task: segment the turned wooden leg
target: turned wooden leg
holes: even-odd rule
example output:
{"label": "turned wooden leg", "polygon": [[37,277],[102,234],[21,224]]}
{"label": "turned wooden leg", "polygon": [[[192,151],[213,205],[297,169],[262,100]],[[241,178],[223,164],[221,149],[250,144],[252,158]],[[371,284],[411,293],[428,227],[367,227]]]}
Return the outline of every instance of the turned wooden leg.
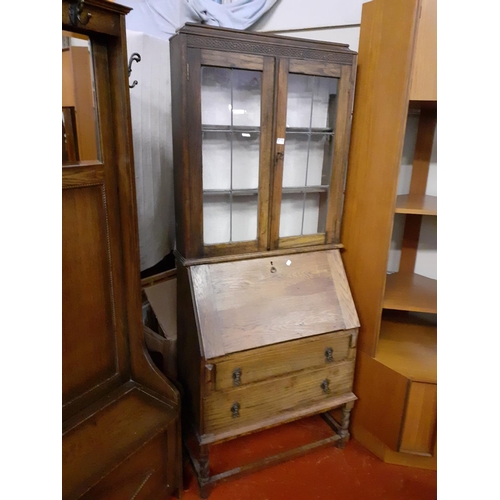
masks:
{"label": "turned wooden leg", "polygon": [[350,435],[349,430],[350,413],[354,405],[354,402],[349,402],[344,405],[342,409],[342,419],[339,431],[338,432],[340,438],[337,442],[336,446],[341,449],[345,448],[346,445],[349,440]]}
{"label": "turned wooden leg", "polygon": [[208,498],[212,490],[212,486],[209,482],[210,478],[209,461],[209,445],[200,445],[199,461],[199,465],[200,469],[199,472],[198,481],[200,492],[200,496],[204,499]]}

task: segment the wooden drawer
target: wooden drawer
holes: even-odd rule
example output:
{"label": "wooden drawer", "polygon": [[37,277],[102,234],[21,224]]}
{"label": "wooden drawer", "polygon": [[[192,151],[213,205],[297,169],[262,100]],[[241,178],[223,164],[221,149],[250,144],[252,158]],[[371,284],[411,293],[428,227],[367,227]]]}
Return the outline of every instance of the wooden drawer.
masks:
{"label": "wooden drawer", "polygon": [[[210,396],[204,399],[205,423],[204,433],[211,433],[225,429],[229,429],[246,426],[292,410],[302,410],[319,402],[350,392],[352,388],[354,361],[344,361],[317,369],[304,371],[295,374],[224,391],[213,392]],[[324,390],[321,384],[328,380],[328,391]]]}
{"label": "wooden drawer", "polygon": [[350,353],[351,337],[357,333],[357,329],[330,333],[289,342],[283,343],[231,354],[213,361],[215,368],[215,390],[221,390],[233,388],[306,369],[323,366],[354,358],[354,349]]}

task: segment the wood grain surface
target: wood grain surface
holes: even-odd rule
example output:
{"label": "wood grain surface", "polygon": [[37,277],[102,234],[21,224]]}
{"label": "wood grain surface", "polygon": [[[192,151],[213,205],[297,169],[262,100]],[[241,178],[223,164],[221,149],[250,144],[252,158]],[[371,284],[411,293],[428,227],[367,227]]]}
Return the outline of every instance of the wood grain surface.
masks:
{"label": "wood grain surface", "polygon": [[206,359],[210,359],[231,353],[314,335],[358,327],[359,323],[348,294],[348,288],[340,257],[331,255],[339,250],[324,251],[243,261],[190,267],[194,299],[198,313],[198,321]]}
{"label": "wood grain surface", "polygon": [[[351,360],[323,368],[301,372],[297,374],[283,377],[225,391],[216,391],[204,400],[205,414],[205,432],[211,433],[217,431],[243,426],[260,421],[290,410],[296,410],[351,392],[352,386],[354,364]],[[234,418],[231,409],[235,402],[240,403],[239,418]],[[330,381],[328,392],[324,391],[321,385],[326,380]]]}
{"label": "wood grain surface", "polygon": [[[212,360],[216,367],[216,390],[230,389],[234,387],[233,372],[237,369],[241,369],[241,386],[273,377],[314,367],[329,366],[329,363],[334,363],[346,360],[349,353],[352,331],[341,331],[278,344],[227,355],[222,358]],[[325,352],[328,348],[332,349],[332,362],[327,361]]]}

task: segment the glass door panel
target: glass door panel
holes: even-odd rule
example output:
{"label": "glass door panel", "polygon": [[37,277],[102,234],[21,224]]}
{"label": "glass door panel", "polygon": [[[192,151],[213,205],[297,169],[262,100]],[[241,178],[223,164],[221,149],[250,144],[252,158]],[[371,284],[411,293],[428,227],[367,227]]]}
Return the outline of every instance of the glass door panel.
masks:
{"label": "glass door panel", "polygon": [[262,73],[258,71],[206,66],[202,66],[201,79],[202,143],[204,245],[257,240],[257,232],[259,169]]}
{"label": "glass door panel", "polygon": [[282,188],[282,194],[279,236],[283,237],[325,233],[327,204],[333,159],[333,140],[335,132],[336,104],[338,84],[338,78],[296,74],[291,73],[288,77],[287,109]]}

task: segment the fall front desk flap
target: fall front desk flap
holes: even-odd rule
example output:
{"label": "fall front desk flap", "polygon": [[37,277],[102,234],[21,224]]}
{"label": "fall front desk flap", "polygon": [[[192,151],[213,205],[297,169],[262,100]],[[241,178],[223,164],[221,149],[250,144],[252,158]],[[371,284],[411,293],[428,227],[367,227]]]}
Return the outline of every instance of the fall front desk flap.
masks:
{"label": "fall front desk flap", "polygon": [[329,332],[359,327],[359,322],[346,277],[339,250],[323,250],[315,252],[276,256],[232,262],[199,265],[190,267],[191,282],[199,332],[205,359],[211,359],[231,353]]}

